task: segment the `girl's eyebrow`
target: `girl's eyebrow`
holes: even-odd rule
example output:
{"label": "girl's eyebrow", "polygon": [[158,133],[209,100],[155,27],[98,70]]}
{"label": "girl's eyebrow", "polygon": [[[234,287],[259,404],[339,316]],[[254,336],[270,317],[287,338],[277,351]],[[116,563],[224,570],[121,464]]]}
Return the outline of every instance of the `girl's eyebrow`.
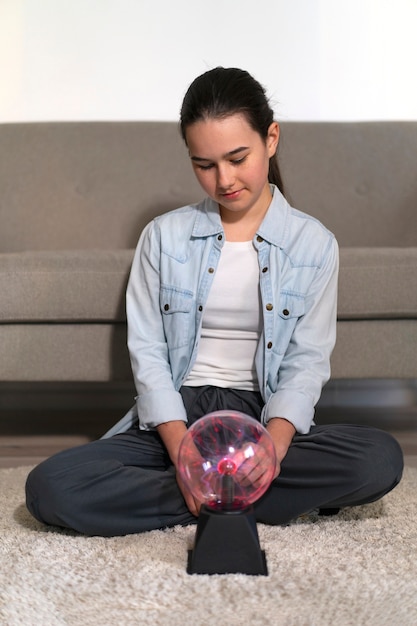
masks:
{"label": "girl's eyebrow", "polygon": [[[227,153],[222,157],[224,158],[229,158],[241,152],[249,149],[248,147],[242,146],[240,147],[235,149]],[[211,159],[195,156],[191,156],[191,160],[197,162],[205,161],[206,162],[210,162],[213,160]]]}

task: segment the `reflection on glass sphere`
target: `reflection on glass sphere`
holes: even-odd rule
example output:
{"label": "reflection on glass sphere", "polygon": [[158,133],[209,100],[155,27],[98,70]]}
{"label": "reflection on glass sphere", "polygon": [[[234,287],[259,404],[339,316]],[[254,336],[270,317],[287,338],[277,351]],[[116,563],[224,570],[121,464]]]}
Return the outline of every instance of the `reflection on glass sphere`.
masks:
{"label": "reflection on glass sphere", "polygon": [[274,476],[276,464],[275,448],[269,433],[257,420],[241,412],[224,410],[211,413],[197,420],[188,430],[181,443],[179,454],[179,469],[181,477],[196,499],[210,508],[225,511],[235,511],[244,509],[261,497],[269,486]]}

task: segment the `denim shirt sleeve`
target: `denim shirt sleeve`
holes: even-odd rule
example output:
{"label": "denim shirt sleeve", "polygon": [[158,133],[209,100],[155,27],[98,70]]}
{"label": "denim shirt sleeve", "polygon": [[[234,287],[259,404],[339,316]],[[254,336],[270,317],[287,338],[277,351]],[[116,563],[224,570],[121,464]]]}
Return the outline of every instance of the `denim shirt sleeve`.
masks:
{"label": "denim shirt sleeve", "polygon": [[128,326],[128,344],[134,380],[137,392],[136,405],[141,429],[151,430],[161,423],[176,420],[186,421],[187,417],[181,395],[175,387],[168,357],[168,349],[164,333],[160,307],[160,239],[158,225],[154,220],[143,230],[135,253],[126,294],[126,307]]}
{"label": "denim shirt sleeve", "polygon": [[269,372],[270,376],[276,376],[275,380],[270,380],[268,385],[270,390],[263,413],[263,422],[267,423],[272,417],[282,417],[291,422],[299,433],[307,433],[313,422],[315,406],[320,396],[323,385],[327,382],[330,376],[330,357],[336,341],[337,295],[338,269],[339,265],[338,246],[334,237],[330,233],[321,264],[316,268],[315,275],[305,295],[304,312],[298,319],[276,373],[273,369]]}

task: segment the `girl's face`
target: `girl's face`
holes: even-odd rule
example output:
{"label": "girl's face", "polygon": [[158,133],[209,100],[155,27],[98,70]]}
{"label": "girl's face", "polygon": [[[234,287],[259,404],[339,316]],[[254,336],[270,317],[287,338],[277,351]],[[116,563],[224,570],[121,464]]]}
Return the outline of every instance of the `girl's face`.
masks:
{"label": "girl's face", "polygon": [[264,215],[271,201],[271,193],[268,181],[269,160],[276,152],[279,136],[279,128],[277,123],[271,123],[266,141],[251,127],[243,114],[234,114],[224,118],[203,120],[191,124],[186,131],[186,140],[195,174],[201,186],[209,197],[218,202],[223,218],[239,212],[243,216],[248,213]]}

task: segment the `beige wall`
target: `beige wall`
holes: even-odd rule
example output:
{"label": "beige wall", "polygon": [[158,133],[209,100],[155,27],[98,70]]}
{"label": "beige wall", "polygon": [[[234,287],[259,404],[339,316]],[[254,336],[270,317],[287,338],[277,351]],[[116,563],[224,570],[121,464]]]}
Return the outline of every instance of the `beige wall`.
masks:
{"label": "beige wall", "polygon": [[175,120],[185,88],[196,75],[216,65],[235,65],[246,68],[267,86],[280,119],[298,120],[417,119],[417,91],[414,80],[417,40],[414,35],[417,24],[417,0],[212,0],[206,3],[187,0],[0,0],[0,121],[118,119]]}

